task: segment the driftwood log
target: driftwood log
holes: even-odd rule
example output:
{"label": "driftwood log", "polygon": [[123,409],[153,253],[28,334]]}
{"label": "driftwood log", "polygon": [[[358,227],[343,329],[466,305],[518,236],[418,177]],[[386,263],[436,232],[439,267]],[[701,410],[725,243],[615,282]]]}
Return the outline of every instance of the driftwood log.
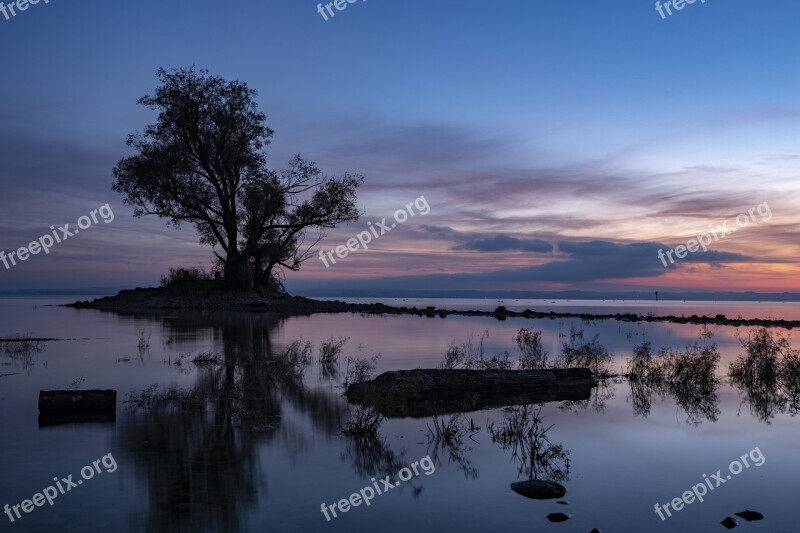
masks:
{"label": "driftwood log", "polygon": [[571,400],[578,401],[591,398],[591,390],[597,383],[589,369],[575,368],[571,369],[525,370],[504,370],[422,369],[387,372],[370,381],[350,385],[345,394],[350,402],[375,407],[384,415],[394,417],[412,416],[421,417],[460,411],[464,412],[515,404]]}
{"label": "driftwood log", "polygon": [[115,413],[117,392],[113,390],[96,390],[66,390],[41,391],[39,395],[39,410],[40,416],[63,416],[92,415],[110,413]]}

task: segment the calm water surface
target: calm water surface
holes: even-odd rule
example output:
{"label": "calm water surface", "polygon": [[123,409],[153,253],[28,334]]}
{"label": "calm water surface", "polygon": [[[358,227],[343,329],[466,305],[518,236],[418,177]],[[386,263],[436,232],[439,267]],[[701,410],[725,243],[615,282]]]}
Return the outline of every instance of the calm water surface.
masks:
{"label": "calm water surface", "polygon": [[[634,392],[628,382],[610,383],[585,403],[547,403],[540,412],[550,442],[569,460],[555,465],[568,489],[564,504],[526,499],[510,490],[509,483],[542,474],[543,464],[531,465],[511,448],[493,441],[486,428],[503,426],[502,408],[466,414],[480,430],[457,447],[435,447],[426,436],[431,419],[389,419],[382,425],[380,442],[358,441],[340,435],[352,412],[341,394],[345,362],[331,375],[312,363],[301,379],[273,378],[272,362],[293,340],[311,341],[315,349],[330,336],[350,337],[343,356],[366,357],[380,353],[377,371],[436,367],[452,341],[463,342],[488,330],[486,353],[516,352],[512,339],[518,327],[542,329],[546,347],[554,354],[572,329],[597,338],[615,357],[615,367],[620,370],[635,345],[647,338],[655,348],[716,343],[721,353],[720,377],[741,351],[734,327],[710,327],[711,338],[697,326],[668,324],[642,325],[609,321],[494,319],[474,317],[423,318],[332,315],[279,319],[260,313],[161,312],[144,315],[52,307],[48,298],[0,298],[0,336],[21,333],[64,339],[47,343],[40,352],[19,356],[0,353],[0,505],[16,505],[68,474],[79,480],[81,468],[111,452],[119,468],[105,471],[14,522],[0,514],[0,531],[237,531],[322,532],[431,531],[487,532],[574,531],[725,531],[719,521],[747,508],[764,513],[765,520],[741,524],[735,531],[797,532],[800,512],[796,503],[800,476],[800,429],[788,406],[723,383],[703,399]],[[473,308],[548,309],[605,312],[612,308],[669,314],[717,314],[799,319],[796,304],[635,302],[433,301],[386,301],[407,305]],[[39,426],[37,404],[40,389],[111,388],[119,392],[115,422]],[[420,475],[328,522],[320,510],[321,503],[335,503],[384,476],[429,455],[435,459],[435,473]],[[748,469],[663,522],[654,511],[654,504],[669,501],[757,446],[767,461]],[[190,359],[210,350],[226,360],[227,366],[196,366]],[[125,401],[149,388],[153,402],[144,407]],[[566,523],[550,523],[546,517],[555,511],[572,515]],[[150,348],[140,353],[136,340],[141,331],[149,338]]]}

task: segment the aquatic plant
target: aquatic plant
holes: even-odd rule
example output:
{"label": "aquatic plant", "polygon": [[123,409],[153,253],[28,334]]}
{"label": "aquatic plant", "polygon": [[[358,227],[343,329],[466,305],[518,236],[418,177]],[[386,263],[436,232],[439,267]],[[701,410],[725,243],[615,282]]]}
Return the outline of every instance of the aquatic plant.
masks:
{"label": "aquatic plant", "polygon": [[[224,364],[224,360],[220,355],[215,352],[209,351],[204,351],[206,352],[201,352],[191,360],[196,366],[213,366],[220,365]],[[180,357],[175,364],[180,365]]]}
{"label": "aquatic plant", "polygon": [[607,377],[611,375],[611,365],[613,358],[606,348],[598,341],[599,335],[595,335],[590,341],[583,341],[583,331],[578,331],[572,330],[570,334],[570,339],[569,343],[562,343],[561,354],[555,360],[553,366],[556,368],[589,368],[595,376],[603,377]]}
{"label": "aquatic plant", "polygon": [[632,399],[635,413],[642,416],[648,416],[652,403],[651,399],[654,394],[674,397],[678,405],[687,415],[687,422],[697,426],[705,419],[715,421],[720,413],[718,405],[719,399],[716,391],[719,381],[716,375],[716,369],[720,360],[720,354],[716,344],[705,346],[691,345],[681,350],[662,348],[657,354],[653,355],[651,343],[646,340],[634,347],[632,358],[627,362],[627,375],[630,382]]}
{"label": "aquatic plant", "polygon": [[444,356],[438,368],[450,370],[460,368],[479,370],[508,370],[512,369],[514,365],[510,359],[510,355],[506,352],[487,358],[485,355],[485,341],[489,334],[488,329],[479,336],[477,343],[473,333],[470,333],[466,342],[459,345],[453,341]]}
{"label": "aquatic plant", "polygon": [[29,354],[35,352],[41,351],[44,345],[44,340],[34,338],[30,335],[16,334],[0,339],[0,344],[7,355],[18,355]]}
{"label": "aquatic plant", "polygon": [[345,345],[348,341],[350,337],[339,337],[338,339],[332,336],[330,339],[322,342],[319,349],[320,354],[319,359],[320,364],[331,366],[338,364],[340,355]]}
{"label": "aquatic plant", "polygon": [[760,328],[745,338],[738,337],[745,352],[730,364],[728,374],[732,384],[743,393],[743,401],[749,404],[751,411],[758,419],[769,423],[774,416],[779,413],[797,414],[800,410],[800,351],[792,348],[788,339],[777,332],[772,333],[766,328]]}
{"label": "aquatic plant", "polygon": [[355,383],[361,383],[373,379],[375,371],[377,367],[377,362],[382,355],[376,354],[369,358],[358,358],[350,357],[346,358],[347,364],[344,383],[345,390],[349,386]]}
{"label": "aquatic plant", "polygon": [[760,328],[746,338],[738,337],[745,351],[729,366],[729,374],[731,378],[741,381],[773,381],[779,379],[782,373],[792,373],[793,367],[793,361],[798,359],[798,351],[793,349],[788,340],[777,332],[773,334],[766,328]]}
{"label": "aquatic plant", "polygon": [[548,354],[543,346],[542,339],[542,332],[533,330],[528,328],[520,328],[515,335],[514,340],[521,353],[519,360],[519,368],[528,370],[548,368]]}
{"label": "aquatic plant", "polygon": [[151,334],[146,332],[143,330],[137,333],[137,344],[138,350],[140,354],[148,349],[150,345]]}
{"label": "aquatic plant", "polygon": [[346,422],[343,430],[343,434],[349,437],[377,437],[379,429],[383,422],[385,417],[376,407],[372,406],[356,405],[352,410],[350,419]]}
{"label": "aquatic plant", "polygon": [[301,338],[292,342],[281,352],[273,359],[268,360],[270,375],[274,378],[282,379],[301,380],[303,377],[307,366],[312,363],[313,359],[312,354],[313,350],[313,346],[311,342],[303,342]]}
{"label": "aquatic plant", "polygon": [[450,370],[465,366],[468,359],[467,353],[463,345],[458,345],[453,341],[452,341],[439,366],[440,369],[445,369]]}

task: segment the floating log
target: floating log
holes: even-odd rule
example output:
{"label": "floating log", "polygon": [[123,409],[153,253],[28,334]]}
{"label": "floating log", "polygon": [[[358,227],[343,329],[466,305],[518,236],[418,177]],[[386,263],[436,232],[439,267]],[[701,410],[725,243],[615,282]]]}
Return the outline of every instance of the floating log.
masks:
{"label": "floating log", "polygon": [[39,398],[39,412],[41,417],[72,415],[80,415],[110,413],[115,413],[117,392],[113,390],[96,390],[68,390],[40,391]]}
{"label": "floating log", "polygon": [[418,369],[387,372],[370,381],[350,385],[345,394],[350,402],[376,407],[384,416],[397,417],[421,417],[460,411],[465,412],[515,404],[571,400],[578,401],[591,398],[591,390],[597,383],[589,369],[575,368],[571,369],[523,370]]}

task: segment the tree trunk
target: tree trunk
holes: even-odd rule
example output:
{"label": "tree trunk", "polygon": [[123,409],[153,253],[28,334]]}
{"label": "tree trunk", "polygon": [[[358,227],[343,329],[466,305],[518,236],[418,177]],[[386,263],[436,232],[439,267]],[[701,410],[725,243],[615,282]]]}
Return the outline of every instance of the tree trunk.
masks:
{"label": "tree trunk", "polygon": [[259,254],[254,256],[253,262],[252,273],[253,287],[258,288],[264,285],[262,282],[262,266],[263,260],[262,256]]}
{"label": "tree trunk", "polygon": [[247,258],[238,252],[234,254],[229,253],[226,257],[224,268],[224,273],[225,281],[234,287],[241,289],[250,289],[252,286],[252,281],[248,264]]}
{"label": "tree trunk", "polygon": [[268,261],[266,266],[261,274],[261,282],[262,286],[266,287],[270,287],[271,281],[272,271],[275,265],[275,263]]}

